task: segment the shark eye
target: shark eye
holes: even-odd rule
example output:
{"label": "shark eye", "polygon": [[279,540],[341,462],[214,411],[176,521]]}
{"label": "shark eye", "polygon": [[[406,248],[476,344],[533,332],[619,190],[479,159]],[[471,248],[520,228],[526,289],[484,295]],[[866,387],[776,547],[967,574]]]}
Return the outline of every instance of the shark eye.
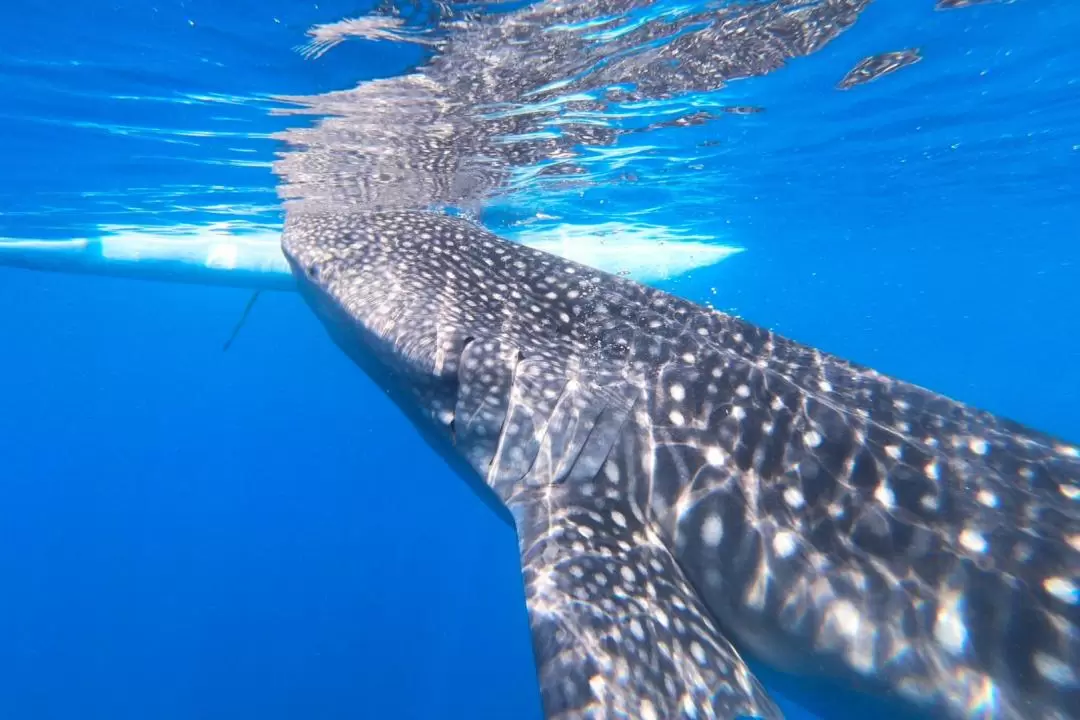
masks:
{"label": "shark eye", "polygon": [[314,280],[318,280],[319,278],[321,269],[319,264],[313,262],[307,266],[306,271],[308,277]]}

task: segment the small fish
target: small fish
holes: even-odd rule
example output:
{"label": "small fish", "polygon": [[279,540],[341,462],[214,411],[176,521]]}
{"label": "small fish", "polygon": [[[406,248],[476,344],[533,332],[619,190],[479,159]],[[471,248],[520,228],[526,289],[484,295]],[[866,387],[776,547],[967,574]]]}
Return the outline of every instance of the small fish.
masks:
{"label": "small fish", "polygon": [[705,111],[699,111],[693,113],[668,120],[653,123],[645,128],[646,132],[669,127],[686,127],[702,125],[717,118],[715,114]]}
{"label": "small fish", "polygon": [[720,109],[727,114],[743,115],[757,114],[765,112],[765,108],[757,106],[736,105],[734,106],[727,106]]}
{"label": "small fish", "polygon": [[922,58],[917,47],[900,51],[883,53],[865,58],[846,74],[836,87],[842,91],[858,85],[870,82],[884,75],[892,73],[902,68],[919,62]]}
{"label": "small fish", "polygon": [[946,10],[967,8],[972,6],[996,3],[997,4],[1012,4],[1013,0],[937,0],[934,10]]}

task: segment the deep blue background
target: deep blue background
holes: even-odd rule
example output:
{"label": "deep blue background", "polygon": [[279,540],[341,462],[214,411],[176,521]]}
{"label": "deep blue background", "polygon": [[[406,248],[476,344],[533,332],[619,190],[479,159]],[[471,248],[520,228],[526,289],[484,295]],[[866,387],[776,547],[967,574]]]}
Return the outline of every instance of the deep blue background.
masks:
{"label": "deep blue background", "polygon": [[[514,535],[425,447],[377,389],[334,348],[297,296],[265,293],[232,351],[221,351],[247,292],[0,270],[0,718],[539,718]],[[1080,12],[1063,0],[933,13],[928,2],[882,0],[826,52],[735,90],[769,111],[729,125],[726,186],[695,188],[715,201],[701,215],[749,250],[730,261],[668,285],[681,295],[722,306],[809,343],[1078,441],[1080,337],[1077,313],[1080,147],[1076,35]],[[0,179],[0,236],[70,237],[91,232],[98,222],[157,224],[238,216],[270,223],[276,216],[270,133],[297,120],[267,117],[265,95],[339,90],[369,76],[395,74],[419,59],[415,49],[349,42],[314,64],[292,52],[307,26],[365,12],[361,3],[166,2],[53,5],[22,0],[0,27],[0,147],[8,170]],[[863,55],[922,43],[927,60],[892,77],[843,95],[829,86]],[[192,103],[190,94],[228,100]]]}
{"label": "deep blue background", "polygon": [[537,717],[535,683],[514,537],[417,438],[379,391],[334,348],[296,295],[265,294],[236,345],[225,355],[220,345],[247,298],[245,292],[0,271],[5,370],[0,379],[0,452],[4,493],[0,513],[0,718],[399,718]]}

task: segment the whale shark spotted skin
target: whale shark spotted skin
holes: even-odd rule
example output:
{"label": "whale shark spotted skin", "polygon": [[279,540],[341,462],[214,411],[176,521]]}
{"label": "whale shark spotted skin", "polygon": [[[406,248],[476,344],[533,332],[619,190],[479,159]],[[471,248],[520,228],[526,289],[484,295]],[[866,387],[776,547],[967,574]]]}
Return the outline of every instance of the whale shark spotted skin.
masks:
{"label": "whale shark spotted skin", "polygon": [[[301,290],[340,346],[391,396],[424,436],[516,530],[545,717],[566,720],[782,717],[747,663],[834,687],[922,718],[1080,719],[1080,455],[1074,446],[639,284],[507,240],[435,208],[478,210],[495,196],[546,178],[604,183],[594,159],[652,129],[718,122],[733,98],[716,96],[713,112],[683,104],[642,128],[610,121],[625,109],[722,90],[736,79],[763,76],[820,50],[856,24],[869,0],[726,2],[675,7],[649,0],[574,0],[530,3],[502,12],[450,19],[430,38],[437,53],[410,75],[366,81],[349,90],[290,100],[298,113],[322,118],[280,135],[292,148],[275,162],[287,213],[282,245]],[[314,53],[350,35],[369,37],[397,24],[353,19],[312,33]]]}
{"label": "whale shark spotted skin", "polygon": [[508,510],[516,527],[543,707],[547,718],[777,718],[783,716],[744,662],[744,655],[784,671],[821,678],[896,702],[924,718],[1080,718],[1080,450],[1067,443],[645,286],[501,239],[465,220],[422,211],[292,212],[287,217],[282,246],[304,293],[337,342],[388,392],[434,446],[494,501]]}

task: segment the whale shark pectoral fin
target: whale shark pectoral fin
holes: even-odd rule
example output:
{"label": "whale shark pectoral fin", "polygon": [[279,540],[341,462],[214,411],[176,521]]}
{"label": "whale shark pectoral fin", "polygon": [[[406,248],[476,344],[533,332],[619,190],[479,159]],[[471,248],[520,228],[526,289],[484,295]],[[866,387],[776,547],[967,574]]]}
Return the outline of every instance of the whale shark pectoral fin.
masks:
{"label": "whale shark pectoral fin", "polygon": [[511,510],[517,528],[534,649],[546,717],[573,720],[625,717],[722,719],[783,717],[727,640],[720,633],[672,555],[634,508],[629,477],[604,469],[642,398],[640,386],[627,380],[623,368],[571,366],[552,357],[524,357],[514,344],[491,338],[471,338],[461,350],[454,424],[457,449]]}
{"label": "whale shark pectoral fin", "polygon": [[545,718],[571,720],[590,718],[744,718],[783,719],[783,715],[712,620],[668,550],[635,516],[629,503],[605,501],[602,490],[589,499],[565,484],[529,489],[514,496],[510,504],[516,522],[522,558],[524,584]]}

